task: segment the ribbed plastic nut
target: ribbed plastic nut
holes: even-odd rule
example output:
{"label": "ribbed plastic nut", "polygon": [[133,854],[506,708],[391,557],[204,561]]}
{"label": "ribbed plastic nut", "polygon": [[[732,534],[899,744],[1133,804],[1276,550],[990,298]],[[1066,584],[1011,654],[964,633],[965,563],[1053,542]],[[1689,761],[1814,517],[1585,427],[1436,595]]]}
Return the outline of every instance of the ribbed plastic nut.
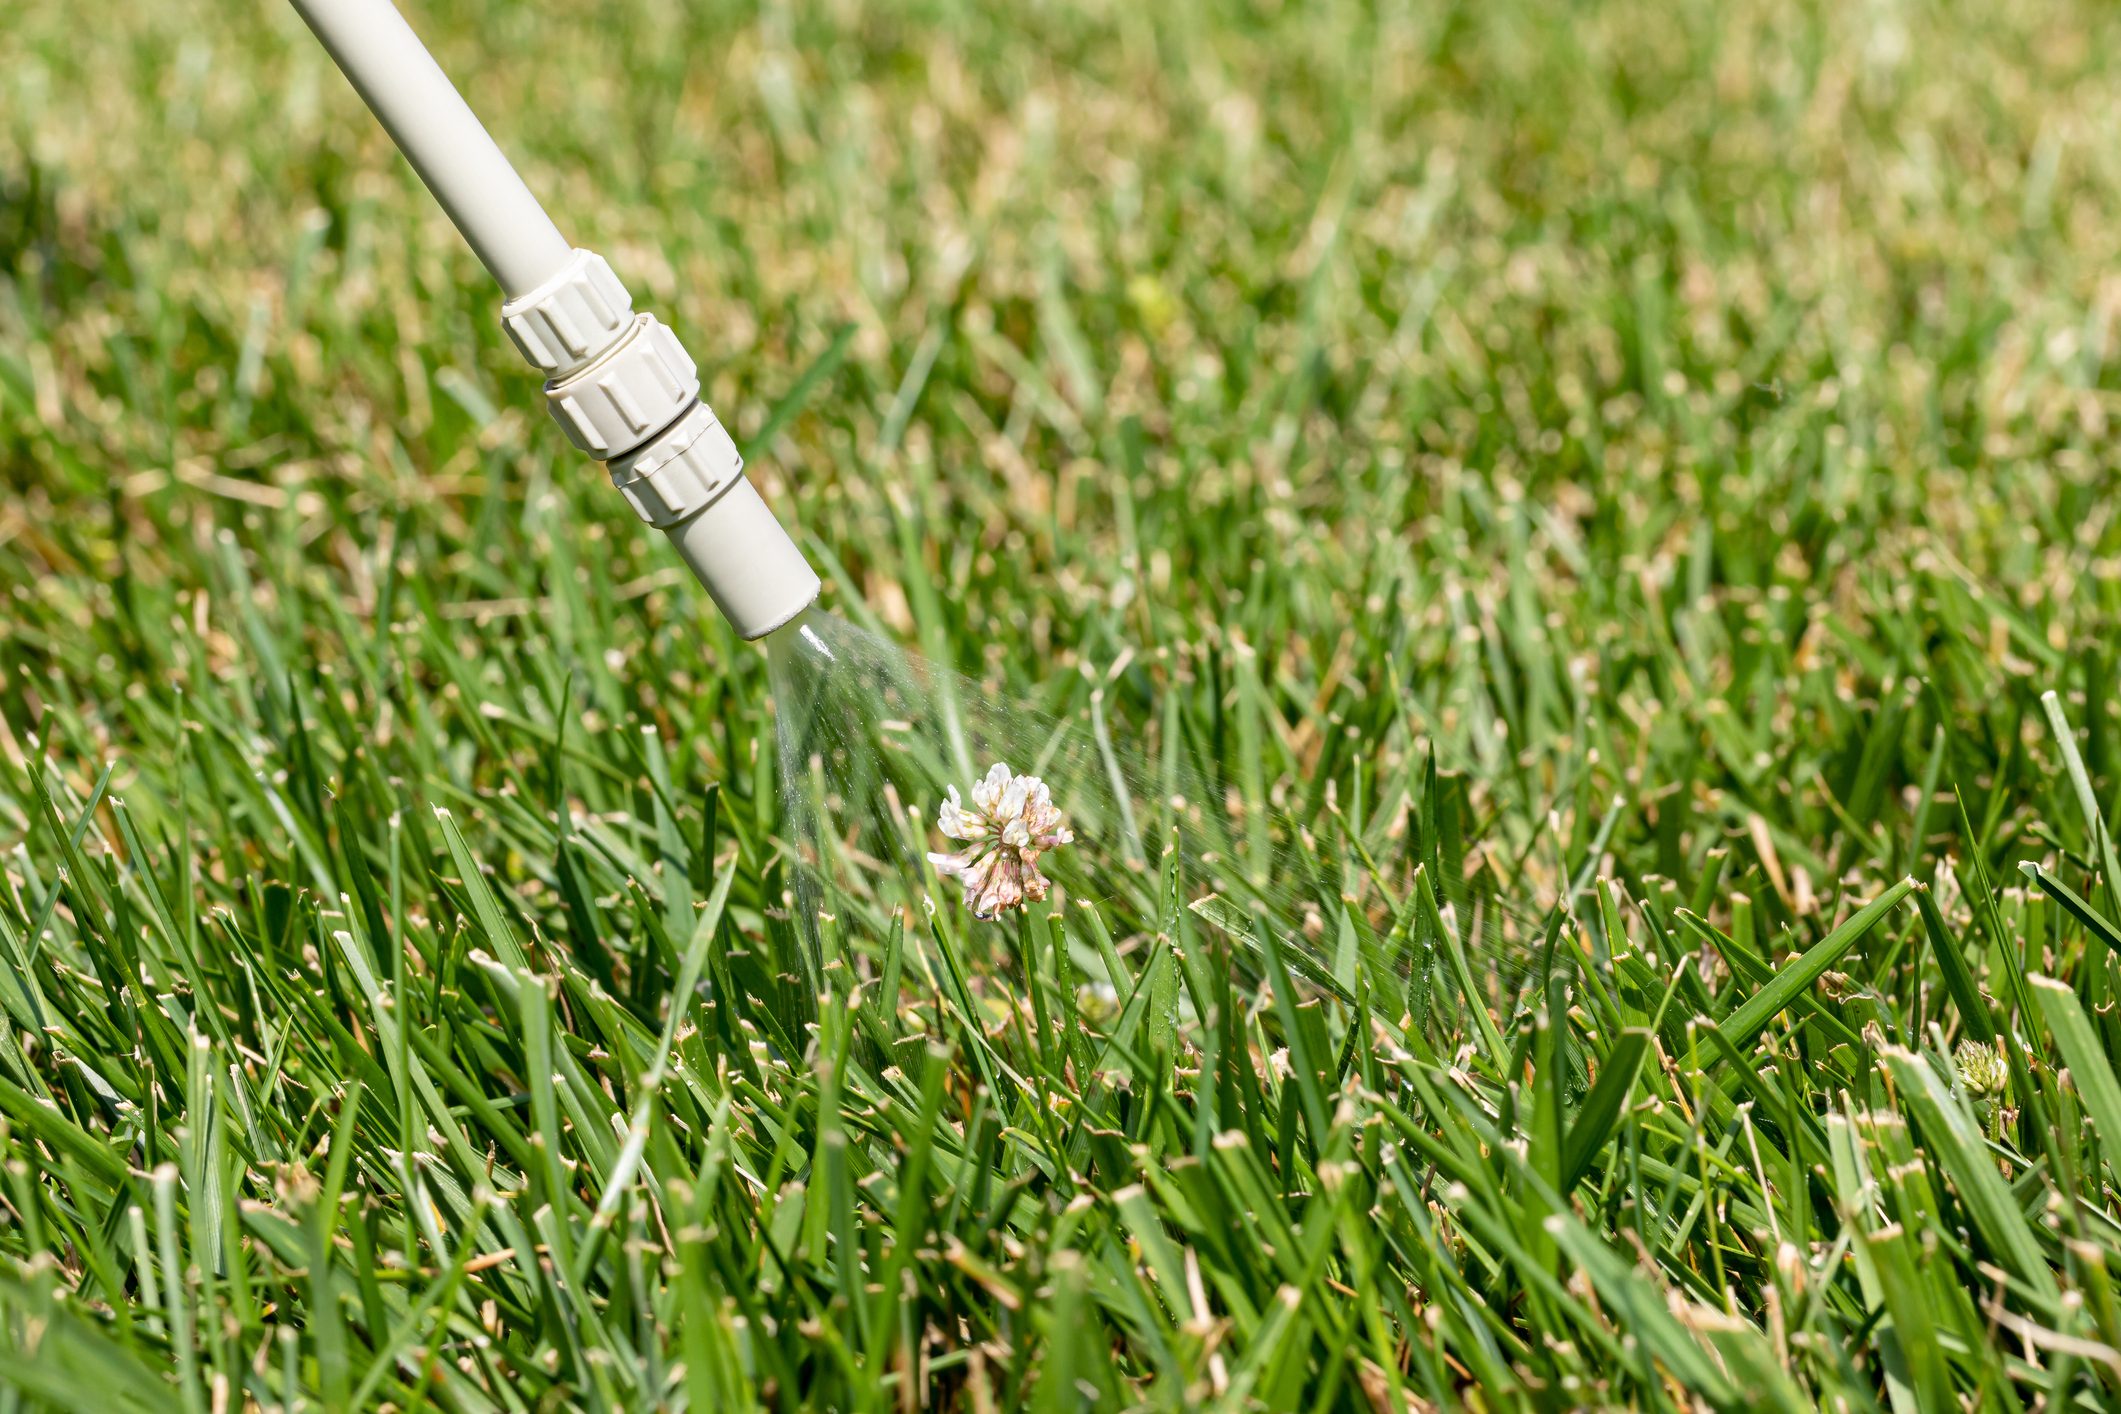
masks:
{"label": "ribbed plastic nut", "polygon": [[546,386],[549,410],[577,448],[600,460],[609,460],[636,448],[677,419],[698,396],[701,384],[695,363],[672,332],[649,314],[637,315],[630,333],[588,367]]}
{"label": "ribbed plastic nut", "polygon": [[631,295],[599,254],[577,248],[561,271],[536,290],[503,304],[501,317],[504,328],[525,359],[549,379],[573,370],[596,356],[624,333],[632,315]]}
{"label": "ribbed plastic nut", "polygon": [[660,528],[678,524],[713,502],[742,475],[744,464],[741,454],[707,403],[695,403],[677,424],[643,448],[609,464],[613,483],[647,524]]}

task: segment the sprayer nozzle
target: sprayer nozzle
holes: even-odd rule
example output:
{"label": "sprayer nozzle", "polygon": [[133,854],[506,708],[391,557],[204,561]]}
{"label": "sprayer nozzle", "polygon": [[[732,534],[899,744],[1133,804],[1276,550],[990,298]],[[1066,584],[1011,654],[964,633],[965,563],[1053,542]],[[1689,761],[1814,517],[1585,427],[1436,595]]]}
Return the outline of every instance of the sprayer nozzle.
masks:
{"label": "sprayer nozzle", "polygon": [[670,329],[632,307],[632,297],[607,263],[591,251],[573,250],[389,0],[293,0],[296,6],[504,288],[503,325],[526,359],[547,377],[548,409],[577,448],[610,465],[614,483],[645,521],[664,531],[742,636],[760,638],[792,619],[817,597],[821,582],[742,474],[742,457],[700,395],[698,366]]}
{"label": "sprayer nozzle", "polygon": [[608,466],[614,483],[644,521],[663,531],[744,639],[760,638],[794,618],[819,595],[820,581],[785,530],[744,475],[744,460],[708,405],[697,402],[642,448],[614,459]]}
{"label": "sprayer nozzle", "polygon": [[821,580],[749,481],[740,476],[704,510],[684,522],[663,527],[672,544],[743,639],[758,639],[789,623],[818,598]]}

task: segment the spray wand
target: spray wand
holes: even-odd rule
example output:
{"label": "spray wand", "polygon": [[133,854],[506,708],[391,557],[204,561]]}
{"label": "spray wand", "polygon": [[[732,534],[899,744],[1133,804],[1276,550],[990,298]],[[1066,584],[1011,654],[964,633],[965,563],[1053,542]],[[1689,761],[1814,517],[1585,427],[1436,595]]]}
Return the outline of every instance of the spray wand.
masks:
{"label": "spray wand", "polygon": [[820,579],[743,473],[743,459],[714,412],[701,398],[697,365],[670,329],[647,312],[635,313],[630,294],[601,256],[569,243],[390,0],[291,0],[500,286],[502,325],[525,359],[545,377],[547,408],[576,448],[607,465],[614,485],[644,521],[662,531],[742,637],[758,639],[796,618],[819,594]]}

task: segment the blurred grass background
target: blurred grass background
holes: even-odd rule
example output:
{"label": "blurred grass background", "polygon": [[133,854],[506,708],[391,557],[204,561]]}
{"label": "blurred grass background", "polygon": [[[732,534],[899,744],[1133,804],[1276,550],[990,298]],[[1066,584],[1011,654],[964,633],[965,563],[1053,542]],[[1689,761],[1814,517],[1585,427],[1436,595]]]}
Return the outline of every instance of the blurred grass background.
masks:
{"label": "blurred grass background", "polygon": [[[1162,1066],[1136,1077],[1202,1133],[1258,1125],[1293,1211],[1353,1145],[1381,1231],[1426,1234],[1381,1256],[1339,1232],[1312,1269],[1203,1246],[1216,1314],[1188,1327],[1141,1219],[1271,1236],[1164,1187],[1133,1209],[1125,1154],[1076,1154],[1099,1217],[1078,1230],[1051,1210],[983,1230],[953,1201],[952,1260],[918,1258],[923,1290],[830,1360],[803,1346],[861,1302],[829,1207],[793,1200],[802,1241],[738,1198],[681,1282],[612,1299],[653,1313],[627,1358],[677,1339],[683,1311],[739,1353],[686,1356],[689,1396],[885,1406],[912,1399],[1138,1402],[1693,1403],[2099,1402],[2116,1390],[2113,1189],[2077,1100],[2017,972],[2053,971],[2089,1009],[2074,1043],[2113,1052],[2109,801],[2116,754],[2115,322],[2121,311],[2121,16],[2093,4],[1174,3],[422,3],[408,13],[559,220],[684,334],[764,490],[829,574],[826,606],[1065,716],[1102,684],[1115,719],[1152,742],[1173,693],[1218,767],[1336,840],[1349,802],[1381,872],[1346,864],[1362,927],[1386,936],[1426,821],[1465,833],[1467,887],[1535,920],[1594,875],[1617,885],[1563,931],[1610,1003],[1553,994],[1435,1046],[1422,1084],[1365,1078],[1367,1115],[1305,1111],[1280,1081],[1232,1117]],[[464,946],[494,947],[472,859],[556,975],[591,955],[566,870],[588,877],[651,1034],[712,869],[670,842],[723,832],[733,930],[767,938],[781,887],[764,668],[537,409],[482,272],[293,15],[281,6],[17,1],[0,70],[0,741],[9,941],[16,1029],[37,1036],[39,987],[99,1010],[8,1066],[10,1382],[63,1406],[58,1331],[121,1348],[195,1400],[232,1377],[252,1400],[390,1398],[509,1408],[496,1376],[413,1375],[382,1332],[430,1319],[395,1287],[347,1286],[348,1333],[303,1324],[287,1375],[241,1376],[273,1317],[248,1296],[200,1373],[140,1282],[126,1213],[158,1214],[157,1162],[192,1196],[232,1145],[256,1202],[298,1224],[313,1198],[280,1164],[327,1164],[334,1066],[375,1090],[343,1142],[408,1269],[447,1259],[413,1230],[394,1166],[419,1126],[392,1110],[380,1020],[314,1043],[243,988],[357,996],[330,943],[345,892],[432,973],[484,1006]],[[1829,976],[1843,1032],[1781,993],[1748,1091],[1680,1013],[1743,1017],[1768,965],[1814,945],[1910,873],[1937,903],[1936,926],[1905,908]],[[1568,1202],[1540,1185],[1537,1095],[1572,1117],[1631,1027],[1659,1044],[1556,1253],[1502,1242]],[[96,949],[152,912],[164,900],[148,992],[238,1073],[218,1103],[285,1115],[208,1126],[166,1036],[88,1085],[62,1056],[119,1056],[138,1019]],[[638,1368],[623,1388],[560,1335],[568,1289],[502,1296],[499,1345],[556,1402],[676,1400]],[[1401,1191],[1374,1143],[1388,1111],[1474,1156]],[[1945,1053],[1997,1033],[2027,1038],[1995,1126]],[[1705,993],[1634,1001],[1608,968],[1628,933],[1660,969],[1700,947]],[[935,1074],[973,1096],[977,1022],[928,997],[903,1024],[967,1044]],[[1000,1183],[1047,1184],[1004,1153],[986,1097],[952,1131]],[[471,1088],[522,1101],[514,1043],[485,1037],[458,1054]],[[1367,1270],[1400,1294],[1276,1324],[1268,1293],[1326,1301]],[[837,1081],[806,1077],[795,1153],[823,1152]],[[1340,1057],[1402,1010],[1398,994],[1326,1028]],[[865,1171],[895,1183],[910,1132],[874,1119]],[[1865,1175],[1921,1160],[1938,1190],[1880,1196]],[[2089,919],[2017,879],[2027,859],[2072,882]],[[256,1282],[315,1279],[257,1230]],[[703,1073],[747,1063],[731,1034],[688,1037]],[[1772,1115],[1763,1129],[1700,1096],[1718,1083]],[[426,1018],[447,1055],[454,994],[437,982]],[[456,1102],[475,1135],[534,1122]],[[1291,1038],[1255,997],[1259,1061]],[[767,1123],[730,1132],[798,1173]],[[234,1010],[226,1031],[184,1018],[195,994]],[[1141,1103],[1096,1122],[1147,1143]],[[432,805],[457,813],[466,855],[433,830]],[[898,1211],[873,1240],[921,1245]],[[45,1099],[82,1138],[39,1129]]]}
{"label": "blurred grass background", "polygon": [[[1400,650],[1441,658],[1452,621],[1479,623],[1523,546],[1557,659],[1616,632],[1645,645],[1644,594],[1789,587],[1785,633],[1826,604],[1957,571],[1927,544],[2030,608],[2082,536],[2098,530],[2115,286],[2108,30],[2090,7],[1839,7],[1237,6],[677,6],[423,6],[415,17],[572,235],[611,256],[701,349],[712,399],[748,438],[772,417],[780,434],[749,452],[879,615],[909,632],[899,522],[917,516],[929,575],[950,587],[952,658],[1013,641],[1044,661],[1241,631],[1320,659],[1349,619],[1408,619]],[[446,598],[462,545],[508,564],[562,526],[601,526],[643,573],[661,569],[595,477],[562,458],[497,334],[481,272],[293,17],[274,7],[152,6],[88,27],[67,6],[33,3],[16,20],[7,74],[11,508],[64,546],[14,529],[18,581],[54,595],[71,582],[184,562],[211,523],[260,545],[294,535],[303,572],[344,578],[395,517],[452,541],[425,570]],[[781,404],[822,358],[829,366],[794,417]],[[2069,642],[2077,595],[2047,593]]]}

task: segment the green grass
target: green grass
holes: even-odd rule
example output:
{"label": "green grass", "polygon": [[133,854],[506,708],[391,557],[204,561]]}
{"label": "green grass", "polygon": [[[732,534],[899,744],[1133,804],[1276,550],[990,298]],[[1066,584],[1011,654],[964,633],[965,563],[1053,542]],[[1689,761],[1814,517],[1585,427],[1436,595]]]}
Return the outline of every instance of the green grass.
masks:
{"label": "green grass", "polygon": [[[998,931],[843,928],[816,997],[798,980],[764,667],[536,410],[482,274],[290,14],[260,5],[26,3],[0,72],[0,1322],[0,1410],[952,1408],[2103,1408],[2121,1397],[2121,915],[2110,818],[2118,780],[2121,17],[2094,5],[1470,4],[928,0],[780,5],[418,3],[413,15],[568,228],[686,335],[772,502],[799,517],[837,613],[1160,757],[1167,744],[1304,827],[1323,946],[1351,937],[1344,993],[1156,902]],[[1505,941],[1526,977],[1500,992],[1485,972]]]}

